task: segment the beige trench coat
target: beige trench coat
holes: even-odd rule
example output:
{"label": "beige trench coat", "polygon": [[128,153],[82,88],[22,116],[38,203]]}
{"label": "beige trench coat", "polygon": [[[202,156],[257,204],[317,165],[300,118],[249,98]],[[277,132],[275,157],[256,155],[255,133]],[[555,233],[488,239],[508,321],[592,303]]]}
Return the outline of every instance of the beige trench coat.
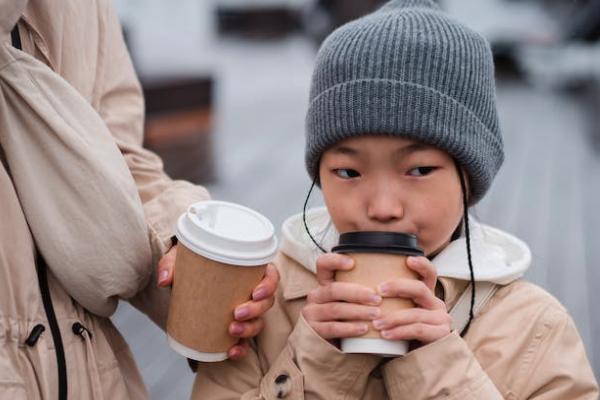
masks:
{"label": "beige trench coat", "polygon": [[[315,275],[293,259],[281,253],[275,263],[281,275],[281,287],[274,306],[266,315],[266,327],[258,337],[250,355],[243,360],[200,365],[194,387],[193,400],[322,399],[407,400],[442,399],[471,400],[503,399],[567,400],[598,400],[598,388],[575,325],[565,309],[549,294],[532,284],[519,280],[499,288],[474,321],[464,339],[455,332],[438,341],[410,352],[405,357],[385,359],[370,355],[344,354],[314,332],[301,315],[308,292],[317,286]],[[447,278],[439,278],[447,308],[451,309],[468,282]]]}
{"label": "beige trench coat", "polygon": [[[73,86],[104,120],[121,152],[137,185],[147,223],[153,259],[142,277],[124,283],[124,293],[137,293],[130,301],[153,319],[159,326],[164,326],[169,293],[156,288],[153,273],[157,262],[170,246],[176,217],[192,202],[208,198],[205,189],[180,181],[173,181],[164,174],[161,161],[156,155],[142,148],[144,106],[140,87],[124,44],[119,23],[110,0],[59,1],[53,0],[35,0],[28,4],[18,25],[24,51],[46,64]],[[36,248],[3,156],[0,150],[0,316],[0,399],[57,399],[58,379],[56,351],[36,274]],[[67,371],[68,395],[69,399],[146,399],[148,395],[128,347],[109,319],[92,314],[70,297],[68,287],[62,287],[50,269],[47,278],[50,296],[63,344]],[[77,265],[64,265],[71,270],[76,285]],[[0,40],[4,43],[11,39],[6,34]],[[1,26],[4,34],[11,28]],[[5,23],[4,14],[0,22]]]}

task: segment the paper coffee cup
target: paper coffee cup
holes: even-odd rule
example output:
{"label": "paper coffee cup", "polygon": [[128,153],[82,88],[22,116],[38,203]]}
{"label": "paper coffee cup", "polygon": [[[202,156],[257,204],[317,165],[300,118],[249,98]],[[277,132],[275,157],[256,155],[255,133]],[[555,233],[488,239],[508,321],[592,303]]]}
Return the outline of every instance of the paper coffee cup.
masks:
{"label": "paper coffee cup", "polygon": [[[370,287],[376,290],[381,283],[401,278],[408,279],[418,279],[418,275],[406,266],[406,260],[408,256],[422,256],[424,252],[418,247],[416,235],[394,232],[371,232],[348,232],[340,235],[339,244],[332,249],[333,252],[346,254],[354,259],[354,268],[349,271],[337,271],[335,281],[356,283]],[[383,339],[379,332],[370,323],[369,330],[364,336],[353,338],[345,338],[341,340],[341,350],[346,353],[367,353],[390,357],[407,354],[409,344],[405,341]],[[408,299],[394,298],[384,298],[380,307],[383,315],[401,309],[414,308],[415,304]]]}
{"label": "paper coffee cup", "polygon": [[222,361],[227,358],[227,350],[239,340],[229,335],[228,330],[235,307],[250,299],[252,291],[263,278],[267,264],[273,260],[277,250],[277,242],[273,226],[268,219],[253,210],[236,204],[220,201],[203,201],[192,205],[178,220],[176,234],[179,241],[167,325],[168,342],[175,351],[191,359],[208,362]]}

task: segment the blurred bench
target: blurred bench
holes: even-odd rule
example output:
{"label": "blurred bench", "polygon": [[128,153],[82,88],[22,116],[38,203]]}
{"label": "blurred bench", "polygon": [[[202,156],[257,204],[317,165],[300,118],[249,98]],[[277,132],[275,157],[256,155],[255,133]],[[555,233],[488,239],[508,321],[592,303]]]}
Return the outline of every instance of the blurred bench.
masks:
{"label": "blurred bench", "polygon": [[199,77],[160,77],[141,80],[146,103],[146,117],[144,146],[158,154],[163,159],[165,171],[174,179],[183,179],[196,183],[207,183],[215,179],[215,173],[212,136],[214,116],[213,99],[213,81],[211,77],[203,76]]}
{"label": "blurred bench", "polygon": [[249,38],[258,38],[262,39],[279,38],[300,30],[301,26],[301,19],[298,10],[282,6],[276,6],[254,5],[248,4],[244,6],[221,6],[217,7],[216,12],[218,32],[222,35],[243,36]]}

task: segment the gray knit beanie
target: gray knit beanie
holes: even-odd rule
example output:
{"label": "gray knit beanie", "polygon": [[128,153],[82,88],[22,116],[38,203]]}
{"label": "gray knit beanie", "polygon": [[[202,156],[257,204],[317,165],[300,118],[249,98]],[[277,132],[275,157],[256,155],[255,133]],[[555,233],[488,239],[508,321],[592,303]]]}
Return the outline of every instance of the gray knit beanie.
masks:
{"label": "gray knit beanie", "polygon": [[379,134],[411,138],[443,149],[467,170],[470,180],[470,203],[475,204],[485,194],[504,159],[503,142],[499,127],[495,101],[494,65],[489,44],[483,37],[450,17],[433,0],[393,0],[374,12],[340,27],[325,40],[318,53],[311,84],[309,109],[306,120],[306,166],[312,178],[318,177],[320,156],[329,147],[346,138],[369,134]]}

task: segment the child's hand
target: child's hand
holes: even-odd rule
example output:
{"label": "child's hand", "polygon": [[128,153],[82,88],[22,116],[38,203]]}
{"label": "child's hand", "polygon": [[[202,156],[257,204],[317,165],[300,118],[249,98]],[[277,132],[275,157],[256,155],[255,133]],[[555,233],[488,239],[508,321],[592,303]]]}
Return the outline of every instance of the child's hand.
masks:
{"label": "child's hand", "polygon": [[380,310],[377,306],[381,304],[381,296],[377,295],[373,289],[361,285],[334,281],[335,270],[349,270],[353,268],[353,262],[352,258],[340,254],[328,253],[319,257],[317,261],[317,278],[319,287],[310,292],[307,298],[307,303],[301,312],[309,325],[323,338],[327,340],[340,338],[361,336],[368,331],[368,321],[374,320],[380,316]]}
{"label": "child's hand", "polygon": [[[279,275],[276,269],[273,265],[269,264],[266,270],[265,276],[253,291],[252,300],[242,304],[237,307],[234,312],[235,321],[230,324],[229,328],[229,332],[232,336],[240,338],[239,343],[231,347],[228,352],[229,359],[238,359],[242,358],[247,354],[248,348],[248,344],[244,339],[256,336],[262,329],[264,325],[262,317],[272,306],[274,302],[274,297],[279,281]],[[166,287],[172,284],[177,250],[177,245],[175,245],[162,257],[158,265],[158,287]]]}
{"label": "child's hand", "polygon": [[434,292],[437,279],[436,269],[426,257],[408,257],[407,266],[420,275],[421,280],[400,279],[384,283],[379,286],[379,291],[383,297],[398,297],[410,299],[416,304],[416,308],[401,310],[391,313],[380,319],[373,321],[374,327],[379,330],[384,338],[394,340],[416,340],[424,344],[428,344],[444,337],[451,332],[452,319],[448,313],[444,302],[435,296]]}

